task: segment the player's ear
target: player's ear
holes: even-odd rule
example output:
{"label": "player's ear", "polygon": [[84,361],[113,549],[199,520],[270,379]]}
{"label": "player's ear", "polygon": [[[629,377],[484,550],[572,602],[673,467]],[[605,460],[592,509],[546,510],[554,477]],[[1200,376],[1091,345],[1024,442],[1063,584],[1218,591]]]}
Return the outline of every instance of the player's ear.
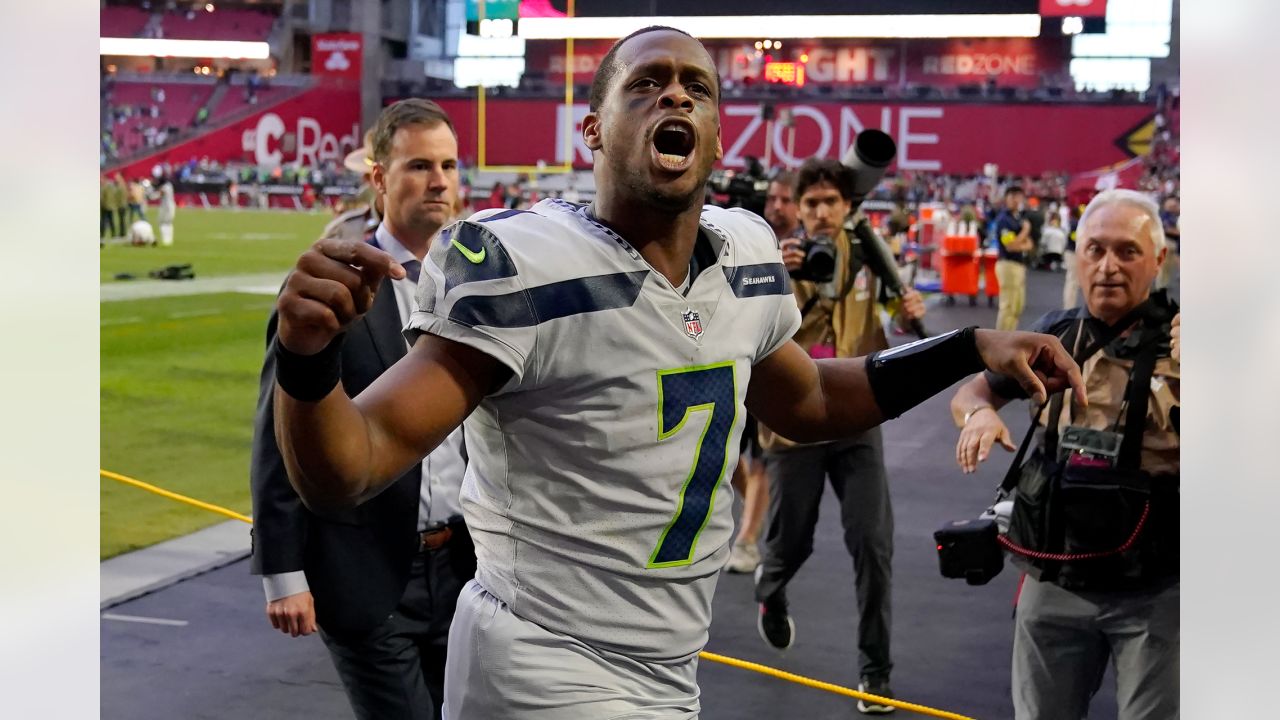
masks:
{"label": "player's ear", "polygon": [[723,149],[721,132],[719,128],[717,129],[716,144],[716,150],[715,157],[717,161],[722,160],[724,154]]}
{"label": "player's ear", "polygon": [[386,170],[384,166],[381,162],[375,162],[372,167],[370,178],[371,182],[377,193],[381,194],[385,192],[386,178],[385,176]]}
{"label": "player's ear", "polygon": [[600,121],[599,115],[595,112],[590,112],[583,118],[582,127],[582,137],[587,148],[593,152],[601,149],[602,143]]}

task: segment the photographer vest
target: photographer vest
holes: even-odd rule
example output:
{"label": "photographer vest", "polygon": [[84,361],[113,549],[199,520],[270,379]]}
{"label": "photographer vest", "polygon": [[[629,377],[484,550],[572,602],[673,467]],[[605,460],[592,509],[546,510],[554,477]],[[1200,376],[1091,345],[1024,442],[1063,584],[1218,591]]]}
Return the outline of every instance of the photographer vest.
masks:
{"label": "photographer vest", "polygon": [[[1173,416],[1179,406],[1180,365],[1168,357],[1157,358],[1149,384],[1150,388],[1145,426],[1142,438],[1140,468],[1154,475],[1177,475],[1179,471],[1179,439]],[[1122,411],[1126,384],[1134,366],[1134,360],[1115,357],[1102,350],[1080,364],[1089,406],[1082,409],[1076,404],[1064,403],[1056,427],[1078,426],[1098,430],[1108,429]],[[1047,427],[1050,413],[1048,408],[1035,419],[1041,428]]]}
{"label": "photographer vest", "polygon": [[[1017,490],[1008,535],[1000,541],[1012,553],[1015,563],[1035,578],[1075,590],[1111,591],[1146,588],[1178,575],[1179,440],[1178,435],[1179,378],[1178,365],[1168,357],[1169,324],[1177,307],[1159,296],[1138,311],[1139,320],[1128,334],[1093,351],[1099,337],[1113,337],[1120,325],[1099,332],[1097,321],[1080,315],[1054,329],[1082,367],[1089,405],[1086,409],[1065,401],[1065,392],[1035,411],[1035,420],[1002,488]],[[1122,428],[1118,449],[1089,451],[1072,449],[1098,442],[1089,435],[1113,435]],[[1019,465],[1034,435],[1036,448],[1026,463]]]}
{"label": "photographer vest", "polygon": [[[834,357],[861,357],[889,347],[877,306],[880,298],[880,282],[863,261],[860,247],[851,244],[847,233],[842,228],[833,238],[837,253],[836,271],[831,283],[824,284],[835,290],[824,293],[824,286],[810,281],[792,281],[792,291],[803,314],[800,327],[792,338],[807,353],[815,346],[828,345],[834,348]],[[795,447],[795,443],[775,433],[760,423],[758,439],[762,449],[772,451]]]}

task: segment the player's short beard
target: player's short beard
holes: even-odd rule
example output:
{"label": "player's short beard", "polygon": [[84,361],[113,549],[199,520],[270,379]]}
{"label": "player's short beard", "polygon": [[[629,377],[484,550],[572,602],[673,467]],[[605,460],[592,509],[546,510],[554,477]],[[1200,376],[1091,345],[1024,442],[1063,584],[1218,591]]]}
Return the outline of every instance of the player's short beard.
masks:
{"label": "player's short beard", "polygon": [[678,194],[663,191],[649,182],[644,171],[628,171],[624,176],[624,185],[629,195],[638,198],[645,204],[659,211],[676,215],[695,207],[700,207],[705,203],[706,189],[706,181],[710,171],[703,172],[699,169],[691,169],[691,172],[698,172],[703,175],[702,179],[690,192]]}

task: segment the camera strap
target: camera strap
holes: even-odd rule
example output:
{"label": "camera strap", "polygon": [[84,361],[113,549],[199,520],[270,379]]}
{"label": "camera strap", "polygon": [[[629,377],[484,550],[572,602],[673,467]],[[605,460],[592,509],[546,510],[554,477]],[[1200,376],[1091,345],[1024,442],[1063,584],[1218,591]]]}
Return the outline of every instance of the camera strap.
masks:
{"label": "camera strap", "polygon": [[[1148,341],[1135,359],[1125,391],[1124,432],[1118,460],[1118,467],[1136,470],[1141,467],[1141,442],[1146,423],[1146,418],[1150,396],[1149,389],[1157,360],[1159,348],[1157,343]],[[1145,327],[1138,331],[1139,336],[1145,335],[1148,331]],[[1127,431],[1134,428],[1134,432]]]}
{"label": "camera strap", "polygon": [[[1032,416],[1032,421],[998,490],[997,499],[1004,499],[1016,488],[1021,476],[1022,465],[1038,425],[1036,421],[1048,406],[1051,411],[1046,423],[1045,440],[1045,451],[1051,456],[1056,455],[1058,435],[1057,427],[1067,390],[1063,390],[1038,406]],[[1141,319],[1146,312],[1150,300],[1141,304],[1087,345],[1083,350],[1079,350],[1079,344],[1083,331],[1083,318],[1076,326],[1070,335],[1062,339],[1077,349],[1072,356],[1078,366],[1106,346]],[[1132,394],[1143,393],[1139,402],[1129,401],[1125,422],[1127,427],[1144,427],[1146,411],[1146,385],[1150,383],[1148,370],[1148,380],[1137,389],[1132,381],[1126,389],[1126,398],[1132,400]],[[1129,449],[1130,455],[1140,451],[1141,433],[1133,433],[1137,440],[1130,443],[1127,433],[1122,446],[1122,459],[1129,457],[1125,453],[1126,445],[1137,446]],[[1154,369],[1156,349],[1141,353],[1130,379],[1139,371],[1138,363],[1150,358],[1150,367]]]}

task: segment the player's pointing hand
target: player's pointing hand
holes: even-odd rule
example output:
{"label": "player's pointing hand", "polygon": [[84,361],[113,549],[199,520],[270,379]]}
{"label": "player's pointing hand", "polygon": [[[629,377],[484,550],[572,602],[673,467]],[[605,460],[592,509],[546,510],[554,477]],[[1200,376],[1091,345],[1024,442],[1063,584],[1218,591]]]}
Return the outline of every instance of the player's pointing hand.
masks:
{"label": "player's pointing hand", "polygon": [[1032,400],[1039,405],[1051,395],[1070,387],[1074,390],[1077,403],[1087,404],[1084,384],[1079,368],[1056,337],[1044,334],[1027,332],[1005,332],[990,330],[977,330],[975,336],[977,348],[986,366],[996,372],[1016,379]]}
{"label": "player's pointing hand", "polygon": [[287,350],[300,355],[311,355],[320,351],[368,310],[383,278],[401,279],[405,276],[405,269],[387,253],[364,242],[321,239],[300,257],[277,301],[279,320],[278,338]]}

